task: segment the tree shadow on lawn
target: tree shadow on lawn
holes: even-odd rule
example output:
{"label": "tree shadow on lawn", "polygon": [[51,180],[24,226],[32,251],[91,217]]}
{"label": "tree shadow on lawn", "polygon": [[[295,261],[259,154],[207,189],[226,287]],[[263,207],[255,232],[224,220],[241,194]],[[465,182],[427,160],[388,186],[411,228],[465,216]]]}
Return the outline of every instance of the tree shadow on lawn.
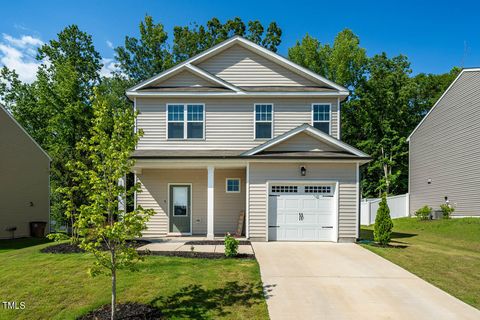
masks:
{"label": "tree shadow on lawn", "polygon": [[39,238],[25,237],[27,238],[22,238],[10,239],[0,240],[0,252],[2,251],[6,251],[20,249],[38,245],[46,243],[53,242],[52,241],[46,238]]}
{"label": "tree shadow on lawn", "polygon": [[226,283],[225,287],[212,289],[206,289],[199,285],[191,285],[183,287],[177,292],[167,297],[159,296],[152,300],[151,304],[159,308],[166,318],[180,318],[203,319],[213,316],[207,314],[211,312],[217,316],[226,316],[232,312],[225,310],[225,307],[235,306],[250,307],[263,301],[267,292],[264,293],[261,283],[252,283],[240,284],[235,281]]}
{"label": "tree shadow on lawn", "polygon": [[367,240],[367,244],[378,247],[383,247],[398,248],[403,249],[408,247],[407,242],[400,241],[396,240],[392,240],[395,239],[409,238],[417,236],[417,234],[405,233],[396,232],[392,232],[390,244],[386,246],[379,245],[373,242],[374,239],[373,230],[367,229],[361,229],[361,231],[360,236],[361,240]]}

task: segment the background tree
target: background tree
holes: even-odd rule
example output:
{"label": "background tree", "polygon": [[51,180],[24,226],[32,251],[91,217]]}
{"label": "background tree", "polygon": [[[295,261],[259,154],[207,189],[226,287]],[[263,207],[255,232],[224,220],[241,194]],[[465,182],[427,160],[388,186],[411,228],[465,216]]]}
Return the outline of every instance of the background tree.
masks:
{"label": "background tree", "polygon": [[81,206],[75,223],[80,235],[80,247],[93,254],[96,260],[90,271],[91,275],[106,274],[111,276],[112,297],[111,302],[111,319],[115,319],[117,272],[121,268],[134,269],[136,263],[140,258],[135,248],[129,245],[129,241],[141,236],[141,231],[146,228],[146,223],[154,211],[150,209],[144,210],[140,207],[130,211],[119,210],[119,200],[140,190],[138,183],[127,190],[118,183],[132,167],[135,161],[130,156],[142,132],[134,133],[135,114],[131,108],[120,108],[111,98],[96,91],[93,106],[94,115],[92,119],[89,138],[84,138],[77,144],[77,150],[88,158],[89,166],[82,161],[74,161],[69,163],[76,175],[76,181],[82,190],[86,192],[88,201]]}
{"label": "background tree", "polygon": [[266,31],[263,26],[258,20],[250,21],[246,24],[238,17],[228,20],[224,24],[217,18],[213,18],[204,25],[199,25],[195,23],[185,26],[175,26],[173,32],[173,45],[171,49],[168,44],[168,35],[161,23],[154,23],[153,18],[147,15],[140,25],[140,38],[126,36],[124,45],[115,49],[117,60],[119,64],[120,71],[126,75],[135,82],[139,82],[155,75],[235,35],[243,36],[258,44],[271,50],[276,51],[281,42],[282,31],[275,22],[271,22]]}
{"label": "background tree", "polygon": [[384,193],[381,201],[378,208],[374,226],[374,240],[381,245],[385,246],[389,244],[391,237],[393,227],[393,223],[390,215],[390,211],[387,202],[386,198],[386,194]]}
{"label": "background tree", "polygon": [[51,209],[53,220],[60,223],[65,219],[64,211],[69,200],[75,209],[84,202],[85,198],[81,192],[75,189],[72,174],[65,165],[71,160],[82,159],[82,155],[77,152],[75,146],[89,131],[90,119],[92,115],[90,99],[93,93],[93,87],[100,81],[99,72],[102,66],[100,54],[95,50],[91,36],[80,30],[75,24],[67,27],[58,34],[56,39],[50,41],[42,46],[38,51],[37,60],[42,62],[38,70],[36,80],[30,84],[22,83],[14,71],[3,68],[0,74],[0,83],[6,83],[0,90],[0,96],[12,112],[14,116],[41,146],[48,152],[52,159],[51,170]]}

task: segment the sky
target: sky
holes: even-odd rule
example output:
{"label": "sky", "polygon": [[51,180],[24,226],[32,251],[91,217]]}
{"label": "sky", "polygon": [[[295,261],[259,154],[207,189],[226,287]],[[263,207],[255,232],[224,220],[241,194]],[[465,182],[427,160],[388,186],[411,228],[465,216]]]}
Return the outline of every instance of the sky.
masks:
{"label": "sky", "polygon": [[275,20],[283,31],[282,42],[278,52],[286,57],[289,48],[307,33],[325,43],[333,43],[336,34],[344,28],[349,28],[360,37],[362,47],[366,48],[368,56],[383,52],[391,56],[403,54],[409,58],[413,73],[445,73],[455,66],[466,67],[480,67],[480,25],[479,21],[480,1],[420,1],[351,1],[347,0],[337,1],[262,1],[258,0],[226,1],[177,1],[144,0],[128,1],[117,0],[47,1],[32,1],[16,0],[2,2],[0,25],[0,64],[17,70],[22,80],[29,82],[33,81],[38,63],[34,58],[37,47],[51,39],[67,25],[76,24],[84,31],[92,35],[96,49],[100,52],[104,60],[102,73],[106,75],[114,69],[114,48],[123,44],[126,35],[138,37],[138,25],[146,14],[152,15],[155,22],[162,23],[171,36],[174,25],[183,26],[193,22],[203,24],[211,18],[216,17],[223,21],[237,16],[246,21],[259,19],[265,26]]}

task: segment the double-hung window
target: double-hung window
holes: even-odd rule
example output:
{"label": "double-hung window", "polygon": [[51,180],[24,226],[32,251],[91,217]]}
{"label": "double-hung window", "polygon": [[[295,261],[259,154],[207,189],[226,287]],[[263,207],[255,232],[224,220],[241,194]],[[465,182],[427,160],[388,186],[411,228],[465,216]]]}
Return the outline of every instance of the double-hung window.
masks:
{"label": "double-hung window", "polygon": [[272,138],[273,132],[273,104],[255,104],[255,139],[268,139]]}
{"label": "double-hung window", "polygon": [[330,129],[331,125],[330,121],[331,121],[330,117],[331,105],[329,104],[313,104],[312,107],[312,113],[313,125],[315,128],[320,130],[328,134],[330,134]]}
{"label": "double-hung window", "polygon": [[168,139],[204,139],[204,105],[200,104],[167,104]]}

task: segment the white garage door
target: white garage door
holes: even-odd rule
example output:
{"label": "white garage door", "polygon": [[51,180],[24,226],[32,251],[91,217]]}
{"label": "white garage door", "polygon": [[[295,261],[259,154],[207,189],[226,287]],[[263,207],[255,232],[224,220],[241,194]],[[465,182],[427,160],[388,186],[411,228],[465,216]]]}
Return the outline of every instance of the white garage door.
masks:
{"label": "white garage door", "polygon": [[269,240],[298,241],[335,241],[335,221],[336,217],[335,210],[335,185],[329,184],[310,184],[306,185],[298,184],[274,184],[270,185],[269,196]]}

